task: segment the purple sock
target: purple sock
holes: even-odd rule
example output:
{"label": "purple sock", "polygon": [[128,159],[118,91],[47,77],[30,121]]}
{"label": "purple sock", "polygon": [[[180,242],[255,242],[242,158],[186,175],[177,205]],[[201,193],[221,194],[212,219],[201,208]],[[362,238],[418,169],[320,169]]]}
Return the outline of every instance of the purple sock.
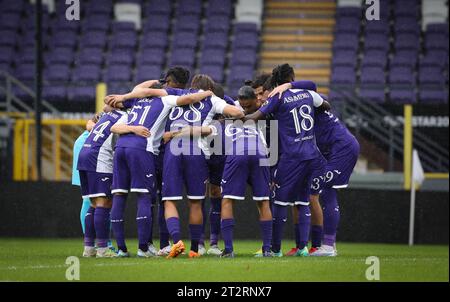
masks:
{"label": "purple sock", "polygon": [[271,220],[267,221],[260,221],[260,227],[262,234],[263,243],[262,248],[263,252],[269,252],[271,248],[272,231],[273,221]]}
{"label": "purple sock", "polygon": [[303,249],[308,243],[310,230],[311,218],[311,214],[309,206],[300,205],[299,207],[298,205],[298,212],[299,218],[298,216],[299,226],[299,249]]}
{"label": "purple sock", "polygon": [[155,210],[156,204],[155,204],[153,199],[152,198],[151,207],[151,221],[149,237],[148,242],[149,244],[153,244],[153,223],[155,220],[156,211]]}
{"label": "purple sock", "polygon": [[114,237],[115,237],[118,249],[124,251],[122,252],[127,252],[127,249],[125,241],[124,228],[124,219],[125,203],[128,195],[121,195],[115,194],[113,197],[113,205],[111,211],[111,224],[113,231]]}
{"label": "purple sock", "polygon": [[323,240],[323,244],[326,245],[333,246],[336,240],[336,236],[339,223],[340,219],[340,212],[337,197],[337,190],[332,188],[327,188],[322,192],[321,196],[324,207],[323,206],[324,219],[323,234],[324,232]]}
{"label": "purple sock", "polygon": [[221,224],[221,198],[210,198],[211,205],[210,210],[209,216],[210,218],[210,245],[217,245],[219,240]]}
{"label": "purple sock", "polygon": [[205,232],[207,220],[206,209],[206,203],[204,199],[202,202],[202,213],[203,219],[202,228],[199,241],[199,244],[204,246],[205,236]]}
{"label": "purple sock", "polygon": [[300,238],[299,225],[297,222],[295,225],[294,223],[294,228],[295,238],[296,248],[299,248],[300,244]]}
{"label": "purple sock", "polygon": [[179,218],[177,217],[171,217],[167,219],[166,218],[166,222],[167,228],[172,238],[174,243],[176,243],[181,240],[180,231],[180,225]]}
{"label": "purple sock", "polygon": [[221,221],[221,230],[225,246],[225,253],[229,253],[233,251],[233,237],[234,219],[224,219],[222,220]]}
{"label": "purple sock", "polygon": [[281,249],[281,243],[283,235],[284,226],[287,220],[287,207],[276,204],[274,204],[273,220],[273,224],[272,247],[272,251],[278,253]]}
{"label": "purple sock", "polygon": [[137,199],[137,214],[136,218],[137,222],[138,234],[139,249],[145,252],[148,250],[148,239],[151,232],[152,217],[151,214],[151,199],[150,194],[140,193]]}
{"label": "purple sock", "polygon": [[104,248],[108,246],[109,237],[110,229],[110,213],[111,209],[108,208],[98,207],[95,209],[94,216],[94,220],[95,230],[97,241],[97,246],[100,248]]}
{"label": "purple sock", "polygon": [[312,247],[313,247],[317,248],[321,246],[323,231],[323,227],[319,225],[312,225],[311,228],[311,237]]}
{"label": "purple sock", "polygon": [[203,225],[201,224],[189,224],[189,227],[191,239],[191,250],[195,252],[198,252],[199,241],[202,233],[203,227]]}
{"label": "purple sock", "polygon": [[84,245],[88,247],[94,247],[95,245],[95,240],[96,236],[95,229],[94,217],[95,213],[95,208],[91,206],[88,210],[85,216],[85,228],[84,241]]}
{"label": "purple sock", "polygon": [[164,211],[164,204],[159,204],[158,219],[159,224],[160,242],[160,247],[161,249],[169,245],[169,232],[167,228]]}

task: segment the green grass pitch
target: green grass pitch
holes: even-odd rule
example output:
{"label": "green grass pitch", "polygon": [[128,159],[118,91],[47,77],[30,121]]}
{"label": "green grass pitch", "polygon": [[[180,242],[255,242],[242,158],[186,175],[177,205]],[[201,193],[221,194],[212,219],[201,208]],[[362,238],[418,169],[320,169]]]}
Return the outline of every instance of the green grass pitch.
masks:
{"label": "green grass pitch", "polygon": [[[171,261],[163,258],[141,259],[133,257],[126,259],[86,259],[81,257],[82,247],[82,239],[0,239],[0,281],[67,281],[65,277],[67,267],[65,263],[67,256],[78,256],[80,260],[80,281],[281,281],[366,281],[366,271],[369,266],[365,259],[370,256],[378,256],[380,263],[380,281],[449,281],[449,246],[419,246],[409,247],[405,245],[338,243],[339,256],[335,258],[298,258],[288,257],[268,259],[254,258],[252,254],[260,247],[258,241],[239,241],[235,243],[236,259],[221,259],[210,256],[205,256],[199,259],[188,259],[185,254]],[[135,254],[136,240],[129,240],[128,245],[131,252]],[[285,253],[292,245],[292,241],[284,241],[283,246]]]}

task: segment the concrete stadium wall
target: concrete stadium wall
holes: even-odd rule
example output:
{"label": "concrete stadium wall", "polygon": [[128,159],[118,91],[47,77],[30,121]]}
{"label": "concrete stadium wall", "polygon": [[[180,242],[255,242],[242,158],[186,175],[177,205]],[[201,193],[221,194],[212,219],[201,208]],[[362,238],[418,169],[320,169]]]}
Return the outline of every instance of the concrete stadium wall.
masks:
{"label": "concrete stadium wall", "polygon": [[[39,183],[1,182],[0,187],[0,237],[78,237],[82,235],[79,219],[79,213],[81,202],[79,188],[72,186],[68,183],[46,182]],[[338,240],[348,242],[368,242],[407,243],[408,237],[409,213],[409,192],[354,189],[350,189],[339,192],[341,208],[341,223],[338,235]],[[417,198],[415,239],[417,243],[430,244],[449,244],[449,197],[448,192],[417,192]],[[245,239],[258,239],[260,234],[257,217],[257,209],[249,197],[246,202],[239,202],[235,209],[236,226],[235,231],[235,237]],[[128,237],[136,237],[136,225],[135,220],[136,204],[133,196],[129,199],[126,215],[126,232]],[[180,214],[182,221],[187,222],[187,209],[186,202],[180,202]],[[285,238],[294,238],[290,217],[285,229]],[[182,236],[188,238],[187,224],[182,222]],[[157,237],[157,221],[154,235]]]}

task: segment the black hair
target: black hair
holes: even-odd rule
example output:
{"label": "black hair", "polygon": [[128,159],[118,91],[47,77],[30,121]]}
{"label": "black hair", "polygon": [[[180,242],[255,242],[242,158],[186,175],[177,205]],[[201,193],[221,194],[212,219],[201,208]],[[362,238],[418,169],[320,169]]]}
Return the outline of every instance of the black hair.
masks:
{"label": "black hair", "polygon": [[258,75],[254,80],[251,85],[253,89],[255,89],[264,85],[264,84],[267,80],[267,79],[271,77],[271,75],[267,73],[263,73],[259,75]]}
{"label": "black hair", "polygon": [[273,90],[274,86],[272,84],[272,76],[269,76],[266,80],[262,86],[263,86],[263,91],[269,91]]}
{"label": "black hair", "polygon": [[275,68],[273,69],[272,73],[272,77],[271,84],[272,82],[272,87],[274,87],[290,82],[290,81],[294,76],[295,75],[294,70],[289,64],[285,63],[286,64],[279,65]]}
{"label": "black hair", "polygon": [[214,94],[215,95],[220,98],[223,99],[225,94],[223,87],[223,86],[217,83],[214,83],[213,90],[212,90]]}
{"label": "black hair", "polygon": [[245,80],[244,83],[245,86],[252,86],[253,84],[253,80]]}
{"label": "black hair", "polygon": [[160,83],[159,82],[152,84],[150,88],[155,89],[162,89],[163,87],[164,86]]}
{"label": "black hair", "polygon": [[167,77],[171,76],[176,83],[180,85],[185,86],[187,85],[190,77],[190,71],[187,69],[179,66],[175,66],[175,67],[170,68],[167,72],[165,76],[165,80],[167,80]]}
{"label": "black hair", "polygon": [[239,100],[248,100],[255,99],[257,98],[255,93],[252,87],[248,86],[245,85],[240,88],[238,92],[238,96]]}

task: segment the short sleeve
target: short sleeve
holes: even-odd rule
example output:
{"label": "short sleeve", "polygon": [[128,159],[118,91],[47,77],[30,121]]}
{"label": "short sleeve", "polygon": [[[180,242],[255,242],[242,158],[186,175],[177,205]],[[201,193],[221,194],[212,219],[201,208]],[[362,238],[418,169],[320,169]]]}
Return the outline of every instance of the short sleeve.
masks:
{"label": "short sleeve", "polygon": [[222,99],[216,96],[211,96],[211,100],[213,107],[213,112],[217,114],[223,114],[224,108],[229,105]]}
{"label": "short sleeve", "polygon": [[164,105],[170,107],[175,107],[177,106],[177,102],[178,96],[173,95],[169,95],[169,96],[162,97],[161,99]]}
{"label": "short sleeve", "polygon": [[281,103],[277,96],[272,96],[274,97],[269,98],[266,103],[263,104],[259,110],[261,112],[265,115],[267,116],[268,115],[276,113]]}
{"label": "short sleeve", "polygon": [[116,124],[127,124],[128,120],[128,114],[125,113],[117,120]]}
{"label": "short sleeve", "polygon": [[295,89],[303,89],[308,90],[317,91],[317,86],[314,82],[306,80],[301,80],[299,81],[291,82],[292,88]]}
{"label": "short sleeve", "polygon": [[323,99],[319,94],[313,91],[309,91],[310,94],[312,95],[314,107],[320,107],[323,103],[324,100]]}

